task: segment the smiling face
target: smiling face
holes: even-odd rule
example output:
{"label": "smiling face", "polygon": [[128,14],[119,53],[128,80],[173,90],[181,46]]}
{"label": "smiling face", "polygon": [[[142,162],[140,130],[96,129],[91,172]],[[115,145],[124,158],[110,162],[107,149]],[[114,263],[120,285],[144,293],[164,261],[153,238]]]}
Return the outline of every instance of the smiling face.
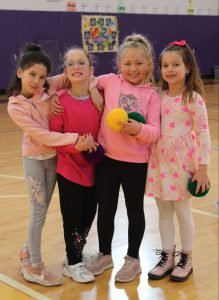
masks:
{"label": "smiling face", "polygon": [[67,77],[71,83],[84,82],[88,81],[93,72],[93,68],[90,64],[87,56],[82,50],[78,49],[73,49],[68,52],[65,59],[65,73]]}
{"label": "smiling face", "polygon": [[21,79],[21,86],[22,86],[21,90],[21,94],[28,98],[32,97],[32,96],[40,90],[44,86],[48,72],[47,71],[47,67],[42,64],[37,64],[37,63],[25,69],[19,68],[17,72],[17,77]]}
{"label": "smiling face", "polygon": [[148,64],[146,55],[142,49],[138,48],[131,47],[124,49],[124,50],[121,55],[119,63],[119,68],[122,75],[124,79],[134,85],[144,84],[146,75],[148,68]]}
{"label": "smiling face", "polygon": [[168,51],[163,54],[161,62],[161,73],[162,77],[168,84],[169,88],[171,88],[171,86],[184,86],[185,84],[186,75],[189,71],[189,70],[185,65],[181,54],[177,51]]}

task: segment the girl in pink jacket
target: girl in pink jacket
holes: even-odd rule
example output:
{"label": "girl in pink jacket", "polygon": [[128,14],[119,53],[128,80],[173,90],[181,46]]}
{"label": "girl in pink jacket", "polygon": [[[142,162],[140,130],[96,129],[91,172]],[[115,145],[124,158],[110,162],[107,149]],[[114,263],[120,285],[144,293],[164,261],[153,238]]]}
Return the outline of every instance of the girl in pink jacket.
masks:
{"label": "girl in pink jacket", "polygon": [[[45,286],[52,286],[62,284],[62,279],[56,275],[47,271],[42,261],[41,254],[41,240],[42,230],[56,181],[56,152],[53,146],[62,146],[66,145],[70,151],[75,151],[83,146],[85,150],[91,149],[94,145],[93,137],[87,136],[81,136],[77,133],[61,133],[49,131],[49,104],[51,95],[61,88],[57,83],[61,81],[54,78],[50,78],[50,88],[46,79],[51,67],[51,62],[49,57],[42,51],[38,45],[32,44],[28,44],[20,56],[17,70],[9,88],[9,95],[8,112],[13,121],[24,131],[22,146],[23,162],[26,181],[29,193],[31,213],[28,238],[25,246],[20,255],[21,264],[23,277],[28,281],[36,283]],[[62,87],[64,82],[61,82]]]}

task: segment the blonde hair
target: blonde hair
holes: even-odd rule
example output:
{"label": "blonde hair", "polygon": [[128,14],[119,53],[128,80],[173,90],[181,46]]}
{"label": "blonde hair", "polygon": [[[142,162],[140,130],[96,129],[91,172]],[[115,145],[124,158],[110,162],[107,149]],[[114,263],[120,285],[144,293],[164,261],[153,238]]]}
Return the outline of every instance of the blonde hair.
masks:
{"label": "blonde hair", "polygon": [[130,48],[137,48],[142,49],[145,54],[148,64],[148,69],[146,74],[145,75],[145,83],[150,83],[154,84],[155,83],[154,76],[154,62],[153,64],[154,53],[153,48],[151,43],[147,38],[140,34],[133,34],[131,35],[126,37],[125,39],[118,49],[116,61],[118,67],[119,69],[119,63],[121,59],[121,57],[125,49]]}

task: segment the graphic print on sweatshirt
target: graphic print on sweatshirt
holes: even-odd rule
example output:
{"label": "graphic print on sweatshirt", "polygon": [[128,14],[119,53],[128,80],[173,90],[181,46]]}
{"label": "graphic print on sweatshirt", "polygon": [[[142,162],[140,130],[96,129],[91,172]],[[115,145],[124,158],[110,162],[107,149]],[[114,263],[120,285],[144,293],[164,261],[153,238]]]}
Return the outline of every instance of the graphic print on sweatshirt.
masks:
{"label": "graphic print on sweatshirt", "polygon": [[124,108],[127,113],[134,112],[139,112],[139,110],[138,99],[132,94],[120,94],[119,103],[119,107],[120,107]]}

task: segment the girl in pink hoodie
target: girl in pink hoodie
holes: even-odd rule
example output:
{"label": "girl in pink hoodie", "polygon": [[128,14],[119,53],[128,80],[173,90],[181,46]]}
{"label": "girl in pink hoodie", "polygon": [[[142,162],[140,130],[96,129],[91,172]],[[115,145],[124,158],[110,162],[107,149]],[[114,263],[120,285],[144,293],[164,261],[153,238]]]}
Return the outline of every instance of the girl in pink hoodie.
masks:
{"label": "girl in pink hoodie", "polygon": [[[51,62],[49,57],[42,51],[38,45],[32,44],[28,44],[20,56],[17,69],[8,91],[9,95],[8,112],[13,121],[24,131],[22,146],[23,163],[27,187],[29,192],[31,213],[28,238],[25,246],[20,255],[21,264],[23,277],[28,281],[36,283],[45,286],[52,286],[62,284],[62,278],[47,271],[42,261],[41,254],[41,240],[42,230],[56,181],[56,152],[53,146],[67,146],[70,151],[77,151],[77,149],[89,150],[93,148],[95,144],[91,135],[81,136],[77,133],[61,133],[49,131],[49,104],[51,96],[64,85],[62,81],[59,87],[60,80],[54,78],[50,78],[50,88],[46,79],[51,67]],[[95,88],[91,87],[94,93]]]}

